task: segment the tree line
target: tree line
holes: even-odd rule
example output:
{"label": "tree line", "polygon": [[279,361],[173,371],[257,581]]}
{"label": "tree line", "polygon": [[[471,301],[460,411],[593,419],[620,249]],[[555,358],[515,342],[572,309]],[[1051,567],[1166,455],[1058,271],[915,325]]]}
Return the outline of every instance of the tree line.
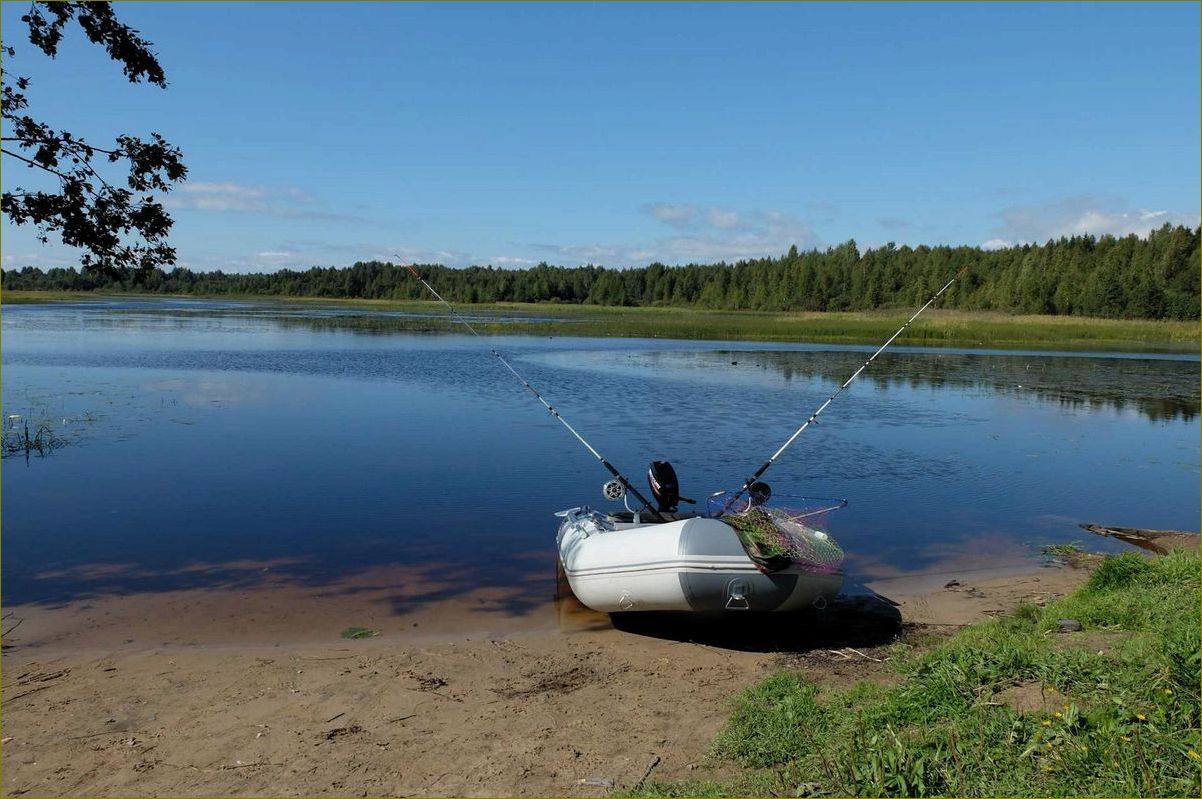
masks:
{"label": "tree line", "polygon": [[[437,264],[416,267],[450,301],[460,303],[525,302],[580,303],[609,306],[675,306],[714,309],[781,311],[843,311],[919,305],[965,266],[968,272],[944,296],[942,307],[1022,313],[1158,319],[1199,319],[1200,230],[1166,225],[1145,237],[1079,236],[997,250],[970,247],[886,245],[861,251],[853,240],[824,250],[799,251],[795,246],[784,256],[726,263],[668,266],[656,262],[644,268],[560,267],[543,264],[520,270],[487,267],[449,268]],[[69,268],[7,270],[2,274],[2,289],[72,291],[124,291],[141,293],[352,298],[404,300],[429,299],[424,288],[402,266],[370,260],[349,266],[248,274],[159,269],[123,278]]]}

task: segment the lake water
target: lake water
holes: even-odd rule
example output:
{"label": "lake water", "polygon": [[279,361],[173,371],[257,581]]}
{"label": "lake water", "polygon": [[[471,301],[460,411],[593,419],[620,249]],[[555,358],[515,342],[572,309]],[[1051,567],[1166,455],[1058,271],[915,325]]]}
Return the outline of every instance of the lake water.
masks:
{"label": "lake water", "polygon": [[[606,506],[599,488],[609,475],[488,353],[498,347],[594,446],[642,488],[650,460],[672,460],[688,497],[737,486],[876,348],[589,338],[392,333],[388,314],[259,303],[133,300],[3,307],[3,414],[44,423],[66,445],[49,454],[3,459],[3,602],[57,603],[96,595],[255,583],[259,562],[301,584],[324,585],[377,565],[431,565],[447,578],[428,599],[451,598],[468,587],[513,585],[532,562],[552,562],[557,510],[584,504]],[[936,569],[949,562],[994,564],[1038,557],[1039,545],[1073,541],[1107,552],[1117,545],[1078,530],[1077,522],[1195,530],[1199,511],[1199,363],[1197,357],[895,349],[888,350],[792,447],[765,477],[778,493],[849,499],[827,526],[850,554],[849,589],[875,578]]]}

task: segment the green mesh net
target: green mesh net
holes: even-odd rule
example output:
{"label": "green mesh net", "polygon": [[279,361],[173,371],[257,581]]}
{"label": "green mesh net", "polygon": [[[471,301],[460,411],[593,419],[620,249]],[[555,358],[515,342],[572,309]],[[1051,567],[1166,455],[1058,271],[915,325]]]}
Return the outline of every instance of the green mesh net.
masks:
{"label": "green mesh net", "polygon": [[719,495],[710,499],[711,515],[719,518],[733,529],[749,557],[764,571],[773,572],[791,568],[816,573],[836,573],[842,569],[845,556],[841,547],[823,528],[830,512],[846,505],[846,501],[795,497],[774,497],[769,501],[757,504],[748,498],[731,499],[729,495]]}

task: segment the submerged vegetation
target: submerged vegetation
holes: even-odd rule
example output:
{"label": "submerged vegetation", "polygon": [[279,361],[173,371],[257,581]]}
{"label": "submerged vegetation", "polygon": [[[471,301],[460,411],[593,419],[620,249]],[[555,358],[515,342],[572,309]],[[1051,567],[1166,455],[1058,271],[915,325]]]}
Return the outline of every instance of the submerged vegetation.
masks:
{"label": "submerged vegetation", "polygon": [[[1027,605],[1010,615],[964,631],[924,655],[895,644],[898,685],[861,683],[847,690],[822,689],[795,673],[780,673],[743,692],[726,728],[713,743],[712,760],[742,766],[741,775],[730,782],[646,783],[639,795],[660,796],[834,795],[857,796],[1198,796],[1200,788],[1199,691],[1199,561],[1197,552],[1180,551],[1154,560],[1130,553],[1103,559],[1082,589],[1043,608]],[[1083,631],[1059,633],[1058,619],[1079,620]]]}
{"label": "submerged vegetation", "polygon": [[[825,250],[798,251],[795,247],[782,257],[670,267],[657,263],[642,268],[556,267],[544,263],[522,271],[479,266],[461,269],[426,264],[419,268],[449,301],[472,304],[506,302],[623,307],[636,306],[720,310],[834,312],[917,306],[962,268],[968,271],[940,301],[944,308],[974,311],[1115,318],[1197,320],[1199,316],[1199,229],[1165,226],[1145,237],[1081,236],[996,250],[968,247],[887,245],[861,251],[853,240]],[[418,300],[425,290],[402,267],[372,260],[344,268],[319,268],[252,274],[156,270],[125,280],[60,268],[43,271],[32,267],[2,272],[3,290],[134,292],[207,296],[267,296]]]}
{"label": "submerged vegetation", "polygon": [[35,423],[32,434],[28,419],[20,419],[19,423],[7,425],[0,434],[0,453],[5,457],[24,454],[27,458],[33,454],[44,456],[67,445],[67,440],[56,432],[50,422],[45,420]]}
{"label": "submerged vegetation", "polygon": [[[34,455],[45,457],[65,447],[79,442],[84,433],[98,418],[94,412],[76,409],[68,410],[68,406],[59,398],[52,406],[43,397],[33,404],[17,406],[26,412],[6,414],[0,429],[0,457],[6,458],[22,455],[28,460]],[[14,403],[6,401],[6,407],[13,407]]]}

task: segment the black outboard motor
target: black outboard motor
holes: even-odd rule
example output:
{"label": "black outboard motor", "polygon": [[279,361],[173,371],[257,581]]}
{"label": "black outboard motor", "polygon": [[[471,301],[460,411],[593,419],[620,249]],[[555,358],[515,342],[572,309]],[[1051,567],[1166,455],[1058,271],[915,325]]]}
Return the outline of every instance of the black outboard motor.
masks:
{"label": "black outboard motor", "polygon": [[668,461],[653,461],[650,466],[648,472],[648,482],[658,506],[657,510],[661,513],[673,513],[677,512],[679,502],[684,501],[693,504],[694,500],[680,496],[678,479],[675,470]]}

